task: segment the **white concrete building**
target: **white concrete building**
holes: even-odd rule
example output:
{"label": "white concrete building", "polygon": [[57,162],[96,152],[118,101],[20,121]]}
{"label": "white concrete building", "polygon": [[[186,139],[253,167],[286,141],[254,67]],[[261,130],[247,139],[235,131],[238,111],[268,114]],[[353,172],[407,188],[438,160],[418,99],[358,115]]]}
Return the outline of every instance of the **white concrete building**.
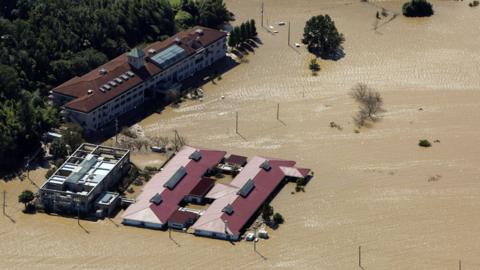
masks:
{"label": "white concrete building", "polygon": [[164,94],[167,90],[177,89],[181,86],[181,82],[192,76],[197,72],[210,66],[217,61],[225,57],[227,48],[226,43],[226,32],[203,27],[195,27],[189,30],[178,33],[165,41],[153,43],[142,50],[137,48],[116,58],[94,70],[80,77],[75,77],[52,90],[50,97],[54,103],[62,108],[62,115],[67,122],[74,122],[82,126],[87,133],[94,133],[100,130],[104,126],[144,103],[145,99],[156,97],[156,93]]}
{"label": "white concrete building", "polygon": [[130,154],[129,150],[84,143],[78,148],[42,186],[39,191],[39,200],[41,204],[47,211],[58,212],[91,214],[97,209],[106,210],[105,214],[111,213],[110,206],[114,206],[119,198],[117,193],[107,192],[114,190],[120,179],[128,170],[130,166],[129,161]]}

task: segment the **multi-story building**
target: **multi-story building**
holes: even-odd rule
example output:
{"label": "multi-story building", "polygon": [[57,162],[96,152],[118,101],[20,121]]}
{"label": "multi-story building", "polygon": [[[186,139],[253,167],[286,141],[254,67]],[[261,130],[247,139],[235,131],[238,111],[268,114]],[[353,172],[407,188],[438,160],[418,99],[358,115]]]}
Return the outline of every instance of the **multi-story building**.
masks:
{"label": "multi-story building", "polygon": [[192,76],[197,72],[210,66],[215,62],[225,57],[227,48],[226,43],[226,32],[198,26],[189,30],[180,32],[164,41],[154,43],[143,49],[135,48],[129,52],[121,55],[96,69],[80,77],[75,77],[52,90],[50,97],[55,105],[62,107],[62,115],[67,122],[75,122],[82,126],[87,133],[94,133],[109,123],[140,105],[147,99],[156,97],[157,92],[161,94],[172,89],[178,89],[182,81]]}
{"label": "multi-story building", "polygon": [[111,213],[112,208],[119,203],[120,199],[119,194],[111,191],[115,188],[121,178],[129,170],[129,151],[124,149],[88,144],[81,145],[51,177],[44,183],[39,192],[39,203],[48,211],[55,212],[91,214],[98,210],[102,211],[105,215]]}

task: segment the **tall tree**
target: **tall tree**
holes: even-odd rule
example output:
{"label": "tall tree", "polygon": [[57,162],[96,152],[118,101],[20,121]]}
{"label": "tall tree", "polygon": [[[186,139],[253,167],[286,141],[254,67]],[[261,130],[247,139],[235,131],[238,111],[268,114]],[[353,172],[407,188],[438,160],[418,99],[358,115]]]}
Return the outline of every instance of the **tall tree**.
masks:
{"label": "tall tree", "polygon": [[341,47],[341,45],[345,40],[343,34],[339,33],[336,27],[334,22],[329,15],[319,15],[311,18],[307,21],[304,30],[303,38],[302,42],[307,45],[309,51],[313,53],[323,57],[327,57],[338,52]]}
{"label": "tall tree", "polygon": [[241,42],[244,42],[248,40],[249,38],[249,33],[247,27],[248,26],[244,23],[243,22],[240,26],[240,38]]}
{"label": "tall tree", "polygon": [[33,201],[35,197],[33,192],[29,190],[24,190],[18,197],[18,202],[23,203],[25,207],[26,210],[28,205],[29,204]]}
{"label": "tall tree", "polygon": [[256,20],[252,19],[250,21],[250,36],[252,37],[256,37],[258,35],[255,23],[255,21]]}

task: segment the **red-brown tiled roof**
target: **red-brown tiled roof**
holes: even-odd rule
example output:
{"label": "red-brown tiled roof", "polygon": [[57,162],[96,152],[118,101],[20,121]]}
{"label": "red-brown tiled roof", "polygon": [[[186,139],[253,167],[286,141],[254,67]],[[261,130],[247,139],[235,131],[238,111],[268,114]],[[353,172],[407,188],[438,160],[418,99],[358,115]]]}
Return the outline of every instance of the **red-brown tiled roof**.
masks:
{"label": "red-brown tiled roof", "polygon": [[235,234],[238,234],[244,227],[254,214],[263,204],[266,200],[279,185],[285,176],[279,166],[293,167],[296,163],[293,161],[279,160],[270,160],[271,169],[267,171],[262,169],[254,178],[254,188],[247,197],[238,196],[232,204],[234,213],[231,215],[224,213],[221,218],[227,221],[229,229]]}
{"label": "red-brown tiled roof", "polygon": [[171,190],[167,188],[160,194],[163,200],[159,205],[151,204],[150,208],[161,222],[165,223],[168,219],[178,208],[180,203],[186,195],[190,193],[197,185],[201,180],[206,171],[214,167],[222,160],[226,153],[227,152],[221,151],[199,149],[202,157],[199,161],[194,161],[192,160],[185,166],[186,174],[180,182]]}
{"label": "red-brown tiled roof", "polygon": [[200,216],[197,214],[192,212],[184,211],[179,211],[177,210],[169,217],[168,222],[170,222],[180,224],[192,223]]}
{"label": "red-brown tiled roof", "polygon": [[[149,60],[148,53],[149,49],[154,49],[157,53],[176,43],[175,39],[178,38],[182,41],[178,45],[184,49],[188,55],[194,54],[195,50],[192,46],[192,42],[196,42],[204,47],[226,36],[226,33],[218,30],[198,26],[188,30],[180,32],[164,41],[155,42],[143,49],[145,56],[145,66],[139,70],[133,69],[128,63],[127,52],[121,55],[99,67],[80,77],[75,77],[68,81],[56,87],[52,92],[76,98],[65,105],[67,108],[83,112],[89,112],[102,105],[139,84],[150,77],[164,71],[157,65]],[[128,71],[135,72],[135,76],[105,92],[100,91],[100,87]],[[102,75],[99,71],[102,67],[107,70],[107,74]],[[200,35],[196,32],[197,29],[202,29],[204,33]],[[88,95],[88,90],[93,90],[92,94]]]}
{"label": "red-brown tiled roof", "polygon": [[190,193],[189,195],[191,196],[204,197],[213,187],[215,183],[216,182],[212,179],[211,178],[203,177],[200,182],[196,185]]}

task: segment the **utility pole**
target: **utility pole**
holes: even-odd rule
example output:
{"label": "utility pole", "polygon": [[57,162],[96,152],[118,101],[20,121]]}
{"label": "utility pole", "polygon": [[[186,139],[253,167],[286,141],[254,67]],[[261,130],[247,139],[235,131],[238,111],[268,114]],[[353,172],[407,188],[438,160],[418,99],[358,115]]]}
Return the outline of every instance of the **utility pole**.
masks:
{"label": "utility pole", "polygon": [[236,112],[236,132],[238,135],[238,112]]}
{"label": "utility pole", "polygon": [[261,7],[261,26],[263,27],[264,26],[263,22],[264,10],[264,4],[262,0]]}
{"label": "utility pole", "polygon": [[257,228],[255,228],[254,233],[254,241],[253,239],[254,243],[254,250],[256,253],[256,249],[257,235]]}
{"label": "utility pole", "polygon": [[80,223],[80,206],[81,205],[77,204],[77,223],[80,227],[81,226]]}
{"label": "utility pole", "polygon": [[279,120],[279,113],[280,105],[281,104],[277,103],[277,120]]}
{"label": "utility pole", "polygon": [[361,247],[360,245],[358,249],[359,255],[359,267],[362,268],[361,263]]}
{"label": "utility pole", "polygon": [[4,189],[3,194],[3,215],[6,215],[6,192]]}
{"label": "utility pole", "polygon": [[288,23],[288,46],[290,46],[290,20]]}

